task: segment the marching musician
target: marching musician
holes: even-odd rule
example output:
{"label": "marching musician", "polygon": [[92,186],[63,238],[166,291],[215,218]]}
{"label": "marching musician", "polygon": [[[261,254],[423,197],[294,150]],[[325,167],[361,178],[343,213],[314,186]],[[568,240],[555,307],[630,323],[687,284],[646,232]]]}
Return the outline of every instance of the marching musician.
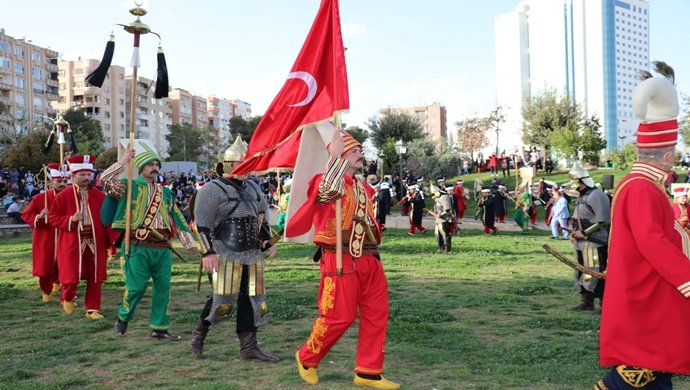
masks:
{"label": "marching musician", "polygon": [[687,203],[688,199],[688,188],[682,186],[674,189],[673,192],[674,201],[672,205],[673,210],[675,219],[677,220],[682,228],[690,232],[690,229],[688,215],[689,208]]}

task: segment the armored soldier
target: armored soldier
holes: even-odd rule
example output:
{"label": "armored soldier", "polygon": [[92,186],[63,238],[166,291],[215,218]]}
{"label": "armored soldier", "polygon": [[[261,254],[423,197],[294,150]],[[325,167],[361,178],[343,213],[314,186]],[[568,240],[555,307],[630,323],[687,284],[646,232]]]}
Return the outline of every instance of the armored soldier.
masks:
{"label": "armored soldier", "polygon": [[[578,262],[587,267],[602,272],[606,270],[608,254],[608,239],[610,219],[610,202],[608,196],[601,190],[595,187],[595,183],[586,170],[577,161],[569,172],[570,181],[569,186],[571,191],[575,190],[578,194],[573,213],[573,228],[572,239]],[[604,281],[575,270],[576,284],[580,287],[581,303],[570,309],[574,311],[589,311],[594,310],[594,299],[599,298],[601,306],[603,302]]]}
{"label": "armored soldier", "polygon": [[[204,343],[211,325],[231,316],[233,305],[237,307],[236,331],[240,341],[240,355],[243,359],[270,362],[278,362],[277,358],[265,353],[258,348],[256,334],[257,328],[270,322],[271,316],[267,308],[264,284],[264,259],[261,248],[268,249],[269,258],[275,254],[275,249],[266,247],[271,236],[267,218],[268,205],[259,186],[246,175],[228,175],[214,180],[200,188],[195,199],[194,216],[196,227],[204,244],[203,267],[209,273],[214,293],[207,301],[192,335],[190,350],[197,356],[202,356]],[[246,149],[239,135],[235,142],[224,152],[224,172],[228,173],[245,158]]]}

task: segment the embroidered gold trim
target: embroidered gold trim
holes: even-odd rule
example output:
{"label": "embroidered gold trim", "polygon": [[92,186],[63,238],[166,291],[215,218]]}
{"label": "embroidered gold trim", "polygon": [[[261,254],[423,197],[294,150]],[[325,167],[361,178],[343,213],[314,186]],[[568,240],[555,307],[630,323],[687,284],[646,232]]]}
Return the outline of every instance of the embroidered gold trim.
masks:
{"label": "embroidered gold trim", "polygon": [[652,370],[622,365],[615,367],[618,374],[626,383],[634,388],[643,388],[655,380],[656,380]]}
{"label": "embroidered gold trim", "polygon": [[334,306],[334,297],[333,292],[335,288],[335,281],[330,277],[324,277],[324,286],[323,288],[319,306],[322,315],[326,315],[329,309],[332,309]]}
{"label": "embroidered gold trim", "polygon": [[324,343],[323,340],[328,329],[328,327],[325,323],[325,317],[319,317],[315,322],[313,326],[312,331],[309,338],[306,343],[307,345],[307,350],[315,354],[319,354]]}

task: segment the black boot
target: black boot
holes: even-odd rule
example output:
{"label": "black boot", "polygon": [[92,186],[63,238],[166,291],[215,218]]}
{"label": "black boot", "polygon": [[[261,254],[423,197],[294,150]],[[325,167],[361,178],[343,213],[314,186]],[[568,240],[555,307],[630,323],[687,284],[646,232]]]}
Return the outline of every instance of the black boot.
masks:
{"label": "black boot", "polygon": [[190,341],[189,346],[191,352],[200,357],[202,356],[204,342],[209,330],[210,326],[200,319],[192,333],[192,337]]}
{"label": "black boot", "polygon": [[273,363],[277,363],[279,359],[265,353],[258,348],[255,331],[246,331],[242,332],[237,332],[240,343],[240,355],[242,359],[249,360],[256,360]]}
{"label": "black boot", "polygon": [[580,304],[570,308],[569,310],[574,311],[594,311],[594,294],[590,292],[581,292],[581,302]]}
{"label": "black boot", "polygon": [[601,298],[599,299],[600,305],[600,307],[594,310],[593,313],[593,314],[597,315],[601,315],[601,314],[603,307],[603,298]]}

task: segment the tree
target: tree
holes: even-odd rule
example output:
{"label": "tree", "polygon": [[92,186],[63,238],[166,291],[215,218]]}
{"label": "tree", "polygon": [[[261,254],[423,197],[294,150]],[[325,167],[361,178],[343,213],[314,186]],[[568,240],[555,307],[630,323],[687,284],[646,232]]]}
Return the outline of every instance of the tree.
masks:
{"label": "tree", "polygon": [[95,164],[98,168],[105,169],[116,162],[117,162],[118,158],[118,149],[116,145],[107,149],[97,157]]}
{"label": "tree", "polygon": [[412,170],[417,177],[423,176],[428,179],[432,179],[442,176],[452,176],[458,174],[458,167],[461,161],[461,157],[455,150],[451,149],[445,141],[441,140],[432,141],[427,139],[417,139],[408,144],[408,151],[405,157],[408,165],[408,168]]}
{"label": "tree", "polygon": [[[63,118],[67,121],[74,135],[77,146],[77,152],[80,154],[93,154],[97,155],[104,151],[104,143],[103,134],[100,122],[90,117],[85,115],[83,109],[70,109],[62,114]],[[69,139],[66,139],[65,150],[65,154],[69,149]]]}
{"label": "tree", "polygon": [[345,129],[353,138],[354,138],[359,142],[362,144],[369,138],[369,134],[366,130],[361,128],[358,126],[351,126]]}
{"label": "tree", "polygon": [[397,171],[399,168],[400,159],[395,150],[395,144],[398,140],[402,140],[407,143],[417,139],[425,138],[425,134],[421,125],[417,119],[410,115],[403,113],[394,112],[389,110],[383,117],[372,116],[367,123],[369,138],[374,145],[379,150],[379,154],[384,162],[384,169],[388,171]]}
{"label": "tree", "polygon": [[207,145],[206,139],[208,134],[204,137],[203,130],[192,127],[190,124],[186,123],[181,125],[177,124],[172,126],[170,133],[165,137],[169,144],[168,151],[169,154],[168,161],[194,161],[202,163],[207,163],[203,155],[205,145]]}
{"label": "tree", "polygon": [[229,121],[230,130],[232,134],[231,142],[234,142],[234,138],[239,134],[244,142],[249,142],[255,130],[262,118],[262,116],[251,117],[247,120],[240,116],[233,116]]}
{"label": "tree", "polygon": [[58,162],[59,158],[59,150],[55,144],[47,155],[40,152],[47,138],[50,131],[45,129],[30,132],[26,135],[16,144],[10,147],[4,152],[3,159],[4,163],[12,167],[23,167],[34,172],[39,172],[42,166],[50,162]]}
{"label": "tree", "polygon": [[[522,139],[526,144],[535,146],[538,145],[544,146],[547,153],[551,148],[551,141],[550,137],[553,132],[565,129],[574,130],[579,128],[582,115],[578,105],[572,102],[565,96],[558,96],[556,90],[548,90],[540,95],[534,96],[526,102],[522,110]],[[568,135],[564,134],[562,139],[569,139]]]}
{"label": "tree", "polygon": [[598,165],[601,152],[606,146],[606,142],[600,131],[601,126],[597,117],[594,114],[591,118],[585,119],[580,137],[580,147],[582,152],[583,160],[594,165]]}
{"label": "tree", "polygon": [[503,107],[499,105],[489,115],[488,119],[491,125],[494,129],[496,133],[496,147],[495,151],[496,155],[499,155],[499,139],[500,125],[505,122],[505,115],[502,113]]}
{"label": "tree", "polygon": [[367,123],[370,138],[375,146],[380,149],[387,142],[391,139],[396,141],[401,139],[408,143],[416,139],[424,138],[425,134],[421,124],[418,120],[409,114],[394,112],[389,110],[380,118],[375,116],[370,118]]}
{"label": "tree", "polygon": [[457,134],[457,147],[459,152],[462,153],[469,154],[472,159],[474,159],[474,153],[486,147],[489,143],[486,133],[491,125],[491,121],[487,118],[472,117],[455,123]]}
{"label": "tree", "polygon": [[679,134],[682,138],[683,142],[686,147],[690,147],[690,96],[686,95],[683,95],[681,105],[683,114],[680,121],[679,126]]}
{"label": "tree", "polygon": [[627,170],[637,159],[637,151],[635,145],[631,144],[626,144],[622,150],[611,150],[611,157],[614,163],[615,169]]}

